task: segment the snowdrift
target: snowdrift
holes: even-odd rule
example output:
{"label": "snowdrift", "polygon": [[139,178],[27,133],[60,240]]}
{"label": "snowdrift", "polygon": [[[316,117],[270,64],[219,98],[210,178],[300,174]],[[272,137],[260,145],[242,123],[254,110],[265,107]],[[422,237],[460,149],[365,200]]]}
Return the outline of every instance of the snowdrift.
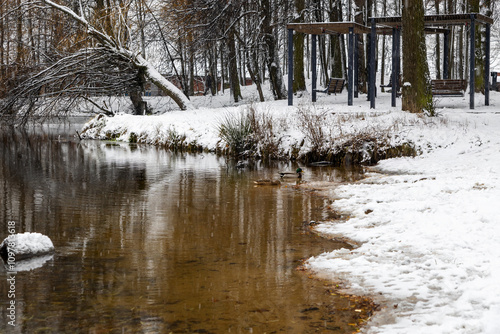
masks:
{"label": "snowdrift", "polygon": [[13,234],[4,239],[0,245],[0,255],[5,262],[9,262],[9,257],[14,253],[14,263],[18,261],[53,253],[55,249],[53,244],[49,237],[39,233],[34,233],[26,232],[24,233]]}

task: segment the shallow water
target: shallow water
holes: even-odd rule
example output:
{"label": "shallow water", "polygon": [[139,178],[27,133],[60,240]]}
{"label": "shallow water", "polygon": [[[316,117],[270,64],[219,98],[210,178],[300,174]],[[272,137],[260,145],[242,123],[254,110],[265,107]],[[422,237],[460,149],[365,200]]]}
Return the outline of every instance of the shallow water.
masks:
{"label": "shallow water", "polygon": [[[94,141],[77,141],[71,128],[59,126],[23,133],[1,129],[0,144],[0,215],[3,222],[16,221],[16,232],[32,231],[46,234],[52,239],[57,251],[43,263],[30,264],[38,268],[16,273],[15,298],[8,298],[7,284],[0,284],[0,299],[4,306],[12,299],[16,304],[16,327],[9,326],[6,307],[0,310],[0,332],[20,333],[266,333],[352,332],[359,316],[350,299],[335,295],[331,285],[308,277],[309,273],[298,270],[302,259],[345,245],[321,238],[311,233],[303,223],[328,218],[327,200],[294,188],[295,180],[291,180],[278,187],[253,185],[253,180],[277,176],[277,170],[293,170],[297,165],[255,166],[238,169],[213,154],[174,154],[155,147]],[[307,167],[304,180],[340,180],[359,177],[358,173],[332,168]],[[6,224],[2,224],[1,239],[8,235]],[[1,267],[0,277],[4,283],[8,273]]]}

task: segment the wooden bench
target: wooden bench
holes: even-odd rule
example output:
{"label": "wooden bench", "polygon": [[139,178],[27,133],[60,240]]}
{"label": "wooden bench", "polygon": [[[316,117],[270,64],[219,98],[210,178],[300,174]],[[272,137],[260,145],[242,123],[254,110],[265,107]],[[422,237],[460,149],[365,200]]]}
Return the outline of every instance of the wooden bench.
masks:
{"label": "wooden bench", "polygon": [[328,83],[326,89],[322,90],[314,90],[317,92],[326,93],[330,95],[332,93],[336,94],[338,93],[342,93],[344,86],[345,80],[340,78],[330,78]]}
{"label": "wooden bench", "polygon": [[431,80],[432,96],[445,96],[449,97],[454,96],[464,96],[465,92],[467,88],[467,84],[466,80],[454,79],[437,79],[435,80]]}
{"label": "wooden bench", "polygon": [[492,83],[490,87],[490,90],[500,91],[500,82],[498,82],[498,77],[500,77],[500,72],[491,72],[492,79]]}

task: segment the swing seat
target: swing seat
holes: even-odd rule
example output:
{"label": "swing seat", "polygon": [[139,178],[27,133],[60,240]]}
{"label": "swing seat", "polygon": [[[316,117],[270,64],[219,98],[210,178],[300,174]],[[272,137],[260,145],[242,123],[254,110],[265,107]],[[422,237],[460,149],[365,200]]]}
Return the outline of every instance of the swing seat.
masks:
{"label": "swing seat", "polygon": [[316,92],[327,93],[329,96],[332,92],[336,95],[338,93],[342,93],[344,86],[345,80],[341,78],[330,78],[330,79],[326,88],[327,89],[321,90],[316,90]]}
{"label": "swing seat", "polygon": [[458,97],[463,97],[467,88],[467,81],[458,79],[437,79],[431,80],[432,96]]}

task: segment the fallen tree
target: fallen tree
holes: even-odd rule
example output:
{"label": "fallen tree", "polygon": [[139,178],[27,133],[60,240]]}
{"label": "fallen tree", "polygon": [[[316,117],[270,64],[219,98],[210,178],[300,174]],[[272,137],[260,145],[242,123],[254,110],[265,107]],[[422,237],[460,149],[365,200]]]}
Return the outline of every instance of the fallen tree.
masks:
{"label": "fallen tree", "polygon": [[0,107],[5,115],[16,115],[18,120],[25,124],[30,118],[40,118],[63,115],[76,106],[83,100],[88,101],[110,117],[114,113],[93,101],[102,96],[122,96],[134,90],[138,90],[142,83],[139,77],[138,72],[129,62],[103,48],[96,47],[94,48],[84,48],[71,53],[60,54],[58,59],[53,60],[49,65],[34,71],[30,71],[18,77],[19,83],[9,91],[9,95],[0,101]]}
{"label": "fallen tree", "polygon": [[98,41],[102,47],[122,58],[129,61],[133,66],[141,71],[146,79],[151,81],[177,104],[181,110],[191,109],[192,105],[189,100],[182,91],[160,74],[156,68],[139,53],[131,50],[121,42],[119,38],[114,38],[101,29],[97,28],[86,19],[84,15],[84,10],[80,7],[81,14],[77,14],[73,10],[66,6],[58,4],[50,0],[41,0],[47,5],[68,15],[74,21],[82,25],[90,36]]}

